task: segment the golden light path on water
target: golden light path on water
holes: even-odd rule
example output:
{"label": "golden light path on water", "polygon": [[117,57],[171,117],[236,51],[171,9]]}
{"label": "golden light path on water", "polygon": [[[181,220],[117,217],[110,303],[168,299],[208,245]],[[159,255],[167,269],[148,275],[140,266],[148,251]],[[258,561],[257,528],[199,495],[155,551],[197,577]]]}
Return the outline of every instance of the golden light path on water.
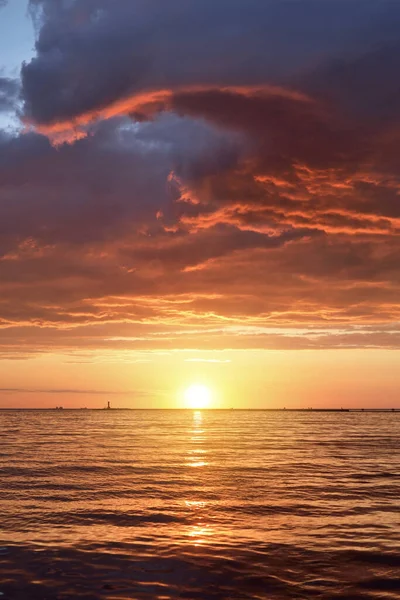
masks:
{"label": "golden light path on water", "polygon": [[[203,422],[203,413],[200,411],[193,411],[193,421],[192,426],[189,432],[189,445],[186,458],[187,466],[196,469],[200,485],[203,477],[204,481],[204,468],[208,466],[207,457],[208,452],[205,446],[207,441],[206,432]],[[190,542],[197,546],[207,543],[207,539],[212,535],[212,530],[207,520],[207,516],[208,502],[194,499],[185,501],[186,505],[195,517],[195,524],[190,526],[187,534],[190,539]]]}

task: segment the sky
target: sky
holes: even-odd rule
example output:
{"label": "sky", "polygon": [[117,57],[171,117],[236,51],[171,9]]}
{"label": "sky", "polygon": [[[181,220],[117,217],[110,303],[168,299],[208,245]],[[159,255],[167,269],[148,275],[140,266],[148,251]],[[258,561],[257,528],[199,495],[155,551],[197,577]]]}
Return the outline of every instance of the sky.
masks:
{"label": "sky", "polygon": [[113,406],[140,408],[185,407],[184,390],[195,382],[210,387],[214,408],[329,407],[400,407],[400,87],[400,4],[387,0],[67,0],[0,0],[0,407],[103,407],[110,399]]}

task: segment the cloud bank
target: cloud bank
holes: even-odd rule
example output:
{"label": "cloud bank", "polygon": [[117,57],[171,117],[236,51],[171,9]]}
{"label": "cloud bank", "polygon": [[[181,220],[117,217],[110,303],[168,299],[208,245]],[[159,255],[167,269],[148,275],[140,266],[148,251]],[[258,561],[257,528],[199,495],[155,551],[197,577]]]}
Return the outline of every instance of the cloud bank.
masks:
{"label": "cloud bank", "polygon": [[52,349],[266,348],[399,347],[400,219],[398,50],[400,43],[400,6],[390,1],[242,0],[74,0],[31,0],[30,8],[37,32],[36,56],[21,68],[21,89],[11,80],[0,79],[0,110],[14,106],[19,92],[21,133],[0,132],[0,326],[3,330],[0,351],[21,354]]}

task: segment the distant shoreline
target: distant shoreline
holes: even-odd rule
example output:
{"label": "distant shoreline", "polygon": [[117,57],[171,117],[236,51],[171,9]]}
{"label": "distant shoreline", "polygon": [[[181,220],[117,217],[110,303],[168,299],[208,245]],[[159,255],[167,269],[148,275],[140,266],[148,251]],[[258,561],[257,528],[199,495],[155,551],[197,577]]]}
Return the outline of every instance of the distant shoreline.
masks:
{"label": "distant shoreline", "polygon": [[65,408],[61,409],[53,408],[0,408],[0,412],[20,412],[24,411],[37,412],[55,412],[59,413],[68,412],[105,412],[144,411],[174,411],[197,412],[207,411],[212,412],[278,412],[287,413],[291,412],[302,413],[381,413],[400,413],[400,408],[339,408],[287,408],[212,408],[204,409],[182,408],[113,408],[109,409],[105,408]]}

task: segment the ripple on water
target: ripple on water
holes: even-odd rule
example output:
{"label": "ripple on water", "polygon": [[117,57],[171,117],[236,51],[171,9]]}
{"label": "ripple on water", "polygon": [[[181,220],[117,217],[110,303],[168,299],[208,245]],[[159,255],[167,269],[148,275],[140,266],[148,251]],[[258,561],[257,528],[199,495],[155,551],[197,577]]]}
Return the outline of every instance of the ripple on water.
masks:
{"label": "ripple on water", "polygon": [[394,599],[400,597],[400,521],[397,501],[400,496],[400,456],[399,415],[351,415],[336,413],[277,413],[242,411],[143,411],[121,412],[92,411],[62,412],[0,412],[2,443],[0,457],[2,529],[0,544],[0,590],[6,599],[105,598],[297,599]]}

